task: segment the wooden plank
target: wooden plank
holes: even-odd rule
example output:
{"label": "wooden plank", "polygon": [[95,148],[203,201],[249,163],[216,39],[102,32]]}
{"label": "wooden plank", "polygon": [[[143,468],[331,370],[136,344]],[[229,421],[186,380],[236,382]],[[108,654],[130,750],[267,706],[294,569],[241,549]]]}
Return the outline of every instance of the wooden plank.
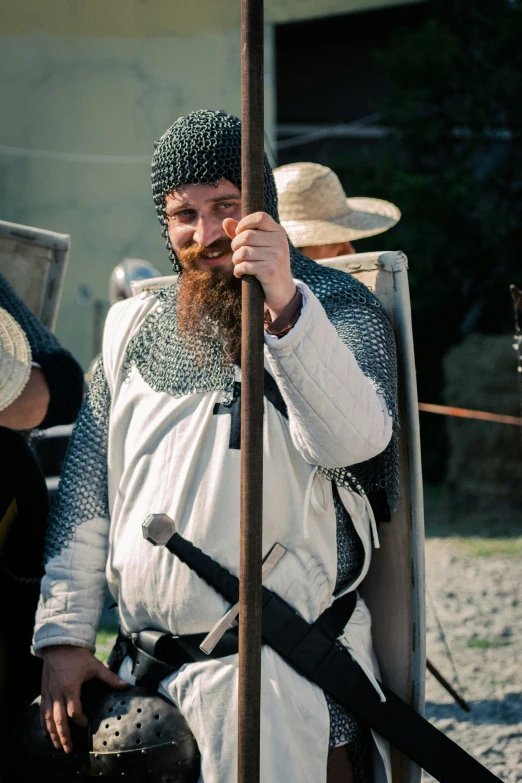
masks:
{"label": "wooden plank", "polygon": [[[386,311],[395,333],[398,354],[399,416],[401,427],[399,434],[399,504],[391,523],[382,523],[379,529],[380,549],[374,550],[370,570],[361,587],[361,592],[371,612],[373,643],[380,667],[383,682],[423,715],[426,661],[425,652],[425,619],[424,532],[418,413],[406,263],[402,253],[367,253],[320,261],[325,265],[351,273],[374,292]],[[393,747],[391,751],[393,783],[420,783],[421,769]]]}

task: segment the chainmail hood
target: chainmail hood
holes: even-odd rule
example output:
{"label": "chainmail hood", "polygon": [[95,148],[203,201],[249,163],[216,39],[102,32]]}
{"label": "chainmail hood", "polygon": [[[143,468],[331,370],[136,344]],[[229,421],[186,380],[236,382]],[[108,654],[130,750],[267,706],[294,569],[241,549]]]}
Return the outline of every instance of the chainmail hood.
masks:
{"label": "chainmail hood", "polygon": [[[221,178],[225,178],[241,190],[241,124],[240,119],[223,111],[199,110],[177,120],[155,144],[152,165],[152,186],[154,202],[171,261],[176,272],[181,270],[168,236],[165,200],[166,194],[187,184],[211,183],[216,185]],[[265,154],[264,174],[265,186],[264,193],[265,211],[278,221],[276,186],[270,165]]]}

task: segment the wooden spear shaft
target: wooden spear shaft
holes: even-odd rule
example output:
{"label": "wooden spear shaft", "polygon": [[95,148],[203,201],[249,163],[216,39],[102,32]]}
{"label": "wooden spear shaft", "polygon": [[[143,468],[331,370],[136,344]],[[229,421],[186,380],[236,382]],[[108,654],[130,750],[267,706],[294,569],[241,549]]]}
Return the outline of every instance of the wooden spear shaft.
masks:
{"label": "wooden spear shaft", "polygon": [[[244,277],[242,281],[242,342],[241,357],[242,379],[241,413],[240,567],[238,737],[238,783],[259,783],[260,748],[261,641],[262,525],[263,447],[263,382],[264,378],[263,349],[263,310],[264,298],[261,286],[255,277]],[[264,210],[263,0],[241,0],[241,72],[242,94],[242,215]]]}

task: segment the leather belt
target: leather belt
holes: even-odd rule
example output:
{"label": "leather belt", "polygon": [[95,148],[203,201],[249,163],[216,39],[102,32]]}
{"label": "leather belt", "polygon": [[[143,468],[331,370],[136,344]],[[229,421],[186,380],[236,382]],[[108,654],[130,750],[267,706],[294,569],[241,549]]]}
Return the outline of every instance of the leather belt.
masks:
{"label": "leather belt", "polygon": [[[116,645],[117,651],[113,658],[120,663],[127,654],[133,661],[132,674],[136,679],[136,684],[140,686],[156,687],[161,680],[176,671],[184,664],[207,660],[211,658],[221,658],[238,653],[238,633],[236,628],[226,631],[209,655],[200,650],[200,645],[206,637],[205,633],[177,636],[151,629],[147,629],[127,637],[120,633]],[[358,595],[352,591],[339,598],[321,614],[315,624],[333,642],[339,637],[354,611]]]}

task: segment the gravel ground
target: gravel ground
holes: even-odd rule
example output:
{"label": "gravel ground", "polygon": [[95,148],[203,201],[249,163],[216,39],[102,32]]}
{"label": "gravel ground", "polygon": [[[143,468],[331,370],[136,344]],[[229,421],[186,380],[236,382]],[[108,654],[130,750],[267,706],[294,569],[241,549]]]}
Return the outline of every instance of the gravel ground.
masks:
{"label": "gravel ground", "polygon": [[[522,548],[522,539],[474,538],[430,538],[426,544],[426,561],[427,583],[432,599],[427,601],[427,656],[453,686],[455,681],[451,665],[440,637],[436,614],[443,627],[471,713],[466,713],[456,704],[431,674],[427,673],[426,694],[426,715],[431,722],[479,760],[505,783],[522,782],[522,589],[520,577]],[[422,782],[433,781],[432,777],[424,773]]]}

